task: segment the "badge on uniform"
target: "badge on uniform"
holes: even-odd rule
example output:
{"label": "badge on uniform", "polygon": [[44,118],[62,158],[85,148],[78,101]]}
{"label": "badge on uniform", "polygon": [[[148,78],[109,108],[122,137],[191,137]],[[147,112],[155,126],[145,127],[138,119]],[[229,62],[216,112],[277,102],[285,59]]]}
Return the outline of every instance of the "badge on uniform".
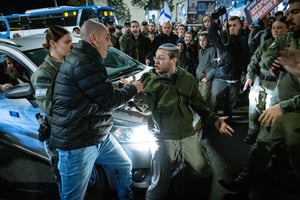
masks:
{"label": "badge on uniform", "polygon": [[45,97],[47,94],[47,90],[49,89],[45,88],[39,88],[35,90],[35,97]]}

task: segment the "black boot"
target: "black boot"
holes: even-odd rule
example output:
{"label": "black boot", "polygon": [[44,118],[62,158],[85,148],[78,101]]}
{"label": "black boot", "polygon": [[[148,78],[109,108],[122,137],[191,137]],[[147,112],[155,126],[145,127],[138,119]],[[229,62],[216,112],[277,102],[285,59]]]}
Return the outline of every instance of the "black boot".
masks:
{"label": "black boot", "polygon": [[250,186],[251,186],[253,182],[253,178],[250,177],[248,173],[244,172],[241,172],[237,178],[233,181],[229,182],[227,182],[224,180],[223,179],[219,180],[220,185],[226,189],[228,190],[237,192],[242,193],[248,192],[250,190]]}
{"label": "black boot", "polygon": [[257,138],[259,131],[248,131],[248,133],[244,139],[243,138],[243,143],[249,144],[250,145],[254,144]]}

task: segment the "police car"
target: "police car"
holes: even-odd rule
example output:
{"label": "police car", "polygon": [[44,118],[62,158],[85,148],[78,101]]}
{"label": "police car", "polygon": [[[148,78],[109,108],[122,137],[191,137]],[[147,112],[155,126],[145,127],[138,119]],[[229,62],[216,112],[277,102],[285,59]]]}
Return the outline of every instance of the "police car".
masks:
{"label": "police car", "polygon": [[[40,113],[44,115],[37,105],[33,94],[33,90],[30,82],[23,82],[6,91],[0,93],[0,143],[17,149],[27,153],[48,163],[48,157],[44,148],[44,144],[38,140],[38,131],[39,125],[35,114]],[[138,188],[147,188],[150,182],[150,176],[149,172],[150,162],[150,143],[151,135],[148,130],[147,121],[147,116],[135,112],[131,110],[130,112],[123,106],[113,112],[114,121],[114,125],[111,131],[113,136],[115,136],[129,156],[132,160],[133,168],[132,175],[133,185]],[[45,40],[45,34],[31,36],[12,39],[6,39],[0,38],[0,65],[3,65],[5,56],[9,56],[21,65],[29,81],[31,75],[43,61],[48,51],[41,47]],[[124,53],[112,47],[111,47],[105,60],[109,79],[117,84],[121,77],[128,78],[135,74],[139,78],[141,74],[149,70],[149,67],[140,63]],[[114,190],[114,183],[110,178],[110,169],[100,166],[95,165],[89,184],[89,188],[93,188],[98,187],[97,192],[101,192],[108,188]],[[74,35],[73,41],[80,41]]]}

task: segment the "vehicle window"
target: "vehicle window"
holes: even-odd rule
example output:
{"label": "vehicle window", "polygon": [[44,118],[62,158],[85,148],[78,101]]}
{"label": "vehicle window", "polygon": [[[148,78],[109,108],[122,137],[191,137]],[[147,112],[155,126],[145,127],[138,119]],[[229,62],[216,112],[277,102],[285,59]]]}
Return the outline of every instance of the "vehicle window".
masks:
{"label": "vehicle window", "polygon": [[15,82],[13,84],[25,82],[30,82],[30,77],[31,73],[18,61],[14,55],[8,53],[2,52],[0,52],[0,61],[3,65],[3,72],[9,76],[11,80],[14,80]]}
{"label": "vehicle window", "polygon": [[110,80],[113,81],[119,80],[120,77],[128,77],[141,71],[146,67],[142,64],[126,54],[112,47],[113,48],[109,48],[107,56],[104,60],[104,62],[106,66],[107,73]]}
{"label": "vehicle window", "polygon": [[29,51],[24,52],[24,54],[28,57],[38,66],[39,66],[44,62],[44,58],[45,58],[48,52],[46,49],[42,48],[38,49],[34,49]]}

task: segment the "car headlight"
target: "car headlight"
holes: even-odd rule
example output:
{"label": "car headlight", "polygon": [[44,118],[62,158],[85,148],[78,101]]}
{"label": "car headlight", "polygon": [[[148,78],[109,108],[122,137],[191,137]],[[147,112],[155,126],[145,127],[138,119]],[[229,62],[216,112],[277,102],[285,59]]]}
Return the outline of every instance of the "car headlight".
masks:
{"label": "car headlight", "polygon": [[118,126],[114,125],[111,131],[111,132],[116,138],[120,143],[138,143],[149,142],[149,141],[151,138],[151,134],[148,129],[148,126],[146,125],[140,125],[136,127],[128,127]]}

